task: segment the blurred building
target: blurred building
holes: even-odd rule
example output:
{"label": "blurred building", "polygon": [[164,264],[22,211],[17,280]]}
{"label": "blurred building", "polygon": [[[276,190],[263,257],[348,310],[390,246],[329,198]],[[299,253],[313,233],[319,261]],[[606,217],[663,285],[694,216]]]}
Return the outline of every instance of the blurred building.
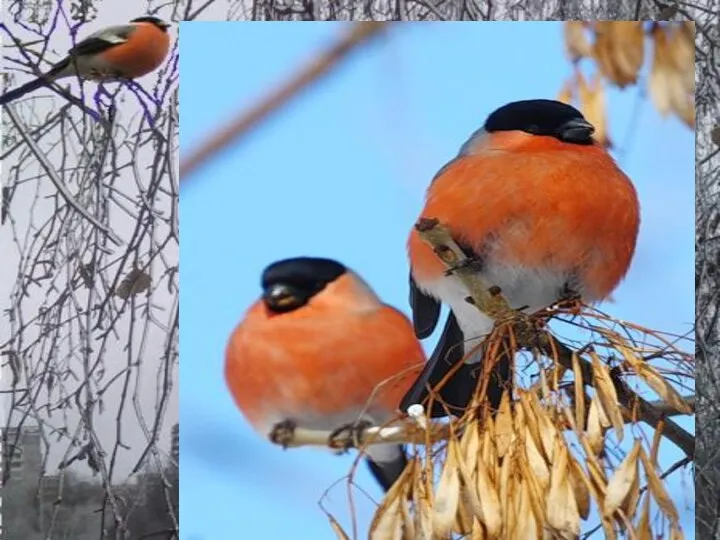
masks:
{"label": "blurred building", "polygon": [[3,428],[2,447],[2,458],[3,480],[10,482],[37,482],[42,464],[42,458],[40,432],[39,428],[34,426],[25,426],[20,428],[16,427]]}
{"label": "blurred building", "polygon": [[47,475],[42,477],[41,488],[41,500],[45,503],[51,503],[59,497],[60,493],[60,475]]}

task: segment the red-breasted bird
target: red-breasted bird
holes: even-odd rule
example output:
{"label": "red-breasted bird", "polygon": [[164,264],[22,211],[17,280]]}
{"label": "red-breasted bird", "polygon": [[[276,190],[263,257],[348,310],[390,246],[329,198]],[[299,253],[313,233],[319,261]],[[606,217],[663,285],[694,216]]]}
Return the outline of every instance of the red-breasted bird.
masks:
{"label": "red-breasted bird", "polygon": [[[594,128],[573,106],[550,100],[530,100],[510,103],[494,111],[461,148],[459,154],[438,172],[428,189],[421,217],[439,219],[449,230],[487,286],[498,286],[511,307],[533,313],[567,296],[578,295],[589,304],[607,298],[627,273],[635,248],[640,222],[638,199],[633,184],[593,136]],[[410,298],[416,335],[423,340],[430,335],[438,323],[441,301],[451,308],[440,340],[419,380],[401,402],[401,410],[426,398],[426,383],[433,387],[467,354],[491,331],[494,321],[465,300],[470,294],[455,275],[446,275],[446,267],[413,228],[408,241],[410,264]],[[481,353],[466,358],[466,362],[439,394],[450,406],[466,408],[476,384]],[[500,385],[509,378],[509,360],[498,363],[495,382],[487,392],[491,405],[497,406],[502,392]],[[445,415],[439,406],[432,409],[435,416]]]}
{"label": "red-breasted bird", "polygon": [[[250,308],[232,334],[226,349],[225,374],[227,384],[238,408],[258,433],[273,439],[277,429],[301,428],[340,432],[358,424],[384,425],[397,413],[400,400],[417,378],[426,358],[409,320],[399,311],[383,303],[361,277],[335,260],[303,257],[282,260],[269,265],[262,274],[262,296]],[[367,452],[371,472],[386,491],[407,465],[403,448],[395,443],[369,446]]]}
{"label": "red-breasted bird", "polygon": [[156,17],[144,16],[132,20],[129,24],[109,27],[95,32],[76,44],[69,52],[67,57],[56,64],[46,73],[40,77],[29,82],[0,96],[0,105],[5,104],[39,88],[46,86],[62,78],[73,77],[97,81],[130,80],[148,74],[160,66],[168,54],[170,41],[167,31],[169,24]]}

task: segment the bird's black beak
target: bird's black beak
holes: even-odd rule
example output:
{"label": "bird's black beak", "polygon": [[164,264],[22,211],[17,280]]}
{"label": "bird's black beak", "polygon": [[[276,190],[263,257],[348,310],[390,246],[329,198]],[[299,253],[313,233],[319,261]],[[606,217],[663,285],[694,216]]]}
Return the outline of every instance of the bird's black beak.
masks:
{"label": "bird's black beak", "polygon": [[559,139],[568,142],[573,143],[588,144],[592,142],[592,135],[596,129],[588,121],[582,118],[575,118],[563,124],[560,128],[557,135]]}
{"label": "bird's black beak", "polygon": [[280,313],[293,310],[301,306],[306,302],[306,298],[292,285],[278,283],[267,286],[263,293],[263,299],[266,305],[273,311]]}

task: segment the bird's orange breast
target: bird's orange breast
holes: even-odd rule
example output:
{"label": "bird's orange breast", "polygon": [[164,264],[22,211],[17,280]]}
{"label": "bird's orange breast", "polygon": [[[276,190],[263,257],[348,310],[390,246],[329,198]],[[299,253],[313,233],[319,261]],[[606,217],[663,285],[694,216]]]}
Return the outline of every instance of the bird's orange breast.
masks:
{"label": "bird's orange breast", "polygon": [[[466,243],[479,252],[490,247],[489,255],[506,263],[559,270],[575,270],[578,276],[597,298],[606,298],[627,272],[635,247],[639,224],[639,207],[635,189],[628,178],[600,146],[568,145],[547,137],[526,137],[519,148],[491,148],[460,158],[446,168],[430,186],[421,217],[436,218],[449,227],[455,238]],[[417,279],[434,279],[442,274],[444,266],[413,228],[409,240],[409,250],[414,273]]]}
{"label": "bird's orange breast", "polygon": [[109,49],[101,53],[104,61],[111,65],[128,78],[135,78],[143,76],[158,68],[167,56],[170,42],[169,35],[151,23],[139,22],[133,23],[136,28],[130,35],[127,41],[115,47]]}
{"label": "bird's orange breast", "polygon": [[[395,411],[402,397],[416,378],[425,360],[423,350],[414,336],[410,323],[402,314],[386,305],[375,310],[355,313],[312,303],[296,311],[279,315],[270,315],[262,303],[258,302],[249,311],[245,319],[233,332],[226,351],[225,377],[235,402],[249,421],[257,427],[262,427],[270,415],[291,417],[334,415],[344,410],[355,410],[367,404],[369,410]],[[387,384],[377,386],[387,378]]]}

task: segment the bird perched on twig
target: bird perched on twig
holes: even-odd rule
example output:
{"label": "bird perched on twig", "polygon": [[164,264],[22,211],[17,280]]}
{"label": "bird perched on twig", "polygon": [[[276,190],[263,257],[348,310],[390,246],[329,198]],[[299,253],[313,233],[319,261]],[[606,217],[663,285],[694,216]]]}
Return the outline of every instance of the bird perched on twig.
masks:
{"label": "bird perched on twig", "polygon": [[76,44],[69,52],[67,57],[56,64],[46,73],[0,96],[0,105],[5,104],[39,88],[50,85],[57,80],[73,76],[96,81],[131,80],[147,74],[158,68],[167,56],[169,49],[169,36],[167,32],[169,24],[156,17],[144,16],[132,20],[129,24],[109,27],[95,32]]}
{"label": "bird perched on twig", "polygon": [[[511,308],[533,313],[568,296],[578,296],[588,303],[606,299],[627,273],[635,248],[641,218],[635,187],[602,146],[593,137],[594,128],[575,107],[557,101],[541,99],[513,102],[495,110],[461,148],[459,154],[437,172],[428,189],[421,218],[434,218],[445,226],[470,260],[469,266],[488,287],[498,287]],[[466,300],[470,292],[413,229],[408,244],[411,267],[410,298],[416,335],[423,340],[433,332],[439,320],[441,302],[448,304],[451,310],[438,343],[418,381],[401,402],[401,410],[427,398],[426,384],[433,387],[464,358],[464,364],[437,393],[459,414],[467,406],[476,387],[483,358],[478,344],[492,329],[495,321]],[[504,386],[510,378],[510,359],[506,357],[494,367],[494,380],[486,393],[492,407],[498,407]],[[432,415],[445,416],[445,410],[437,403]]]}
{"label": "bird perched on twig", "polygon": [[[272,439],[279,429],[290,430],[296,427],[331,431],[336,435],[367,424],[380,425],[391,420],[396,413],[400,399],[417,377],[425,361],[425,355],[408,319],[399,311],[383,303],[360,277],[340,263],[330,259],[302,257],[278,261],[268,266],[262,274],[262,297],[252,305],[232,334],[226,350],[225,371],[226,382],[237,406],[257,432]],[[407,461],[402,446],[394,444],[370,445],[366,451],[371,472],[386,491],[404,470]]]}

